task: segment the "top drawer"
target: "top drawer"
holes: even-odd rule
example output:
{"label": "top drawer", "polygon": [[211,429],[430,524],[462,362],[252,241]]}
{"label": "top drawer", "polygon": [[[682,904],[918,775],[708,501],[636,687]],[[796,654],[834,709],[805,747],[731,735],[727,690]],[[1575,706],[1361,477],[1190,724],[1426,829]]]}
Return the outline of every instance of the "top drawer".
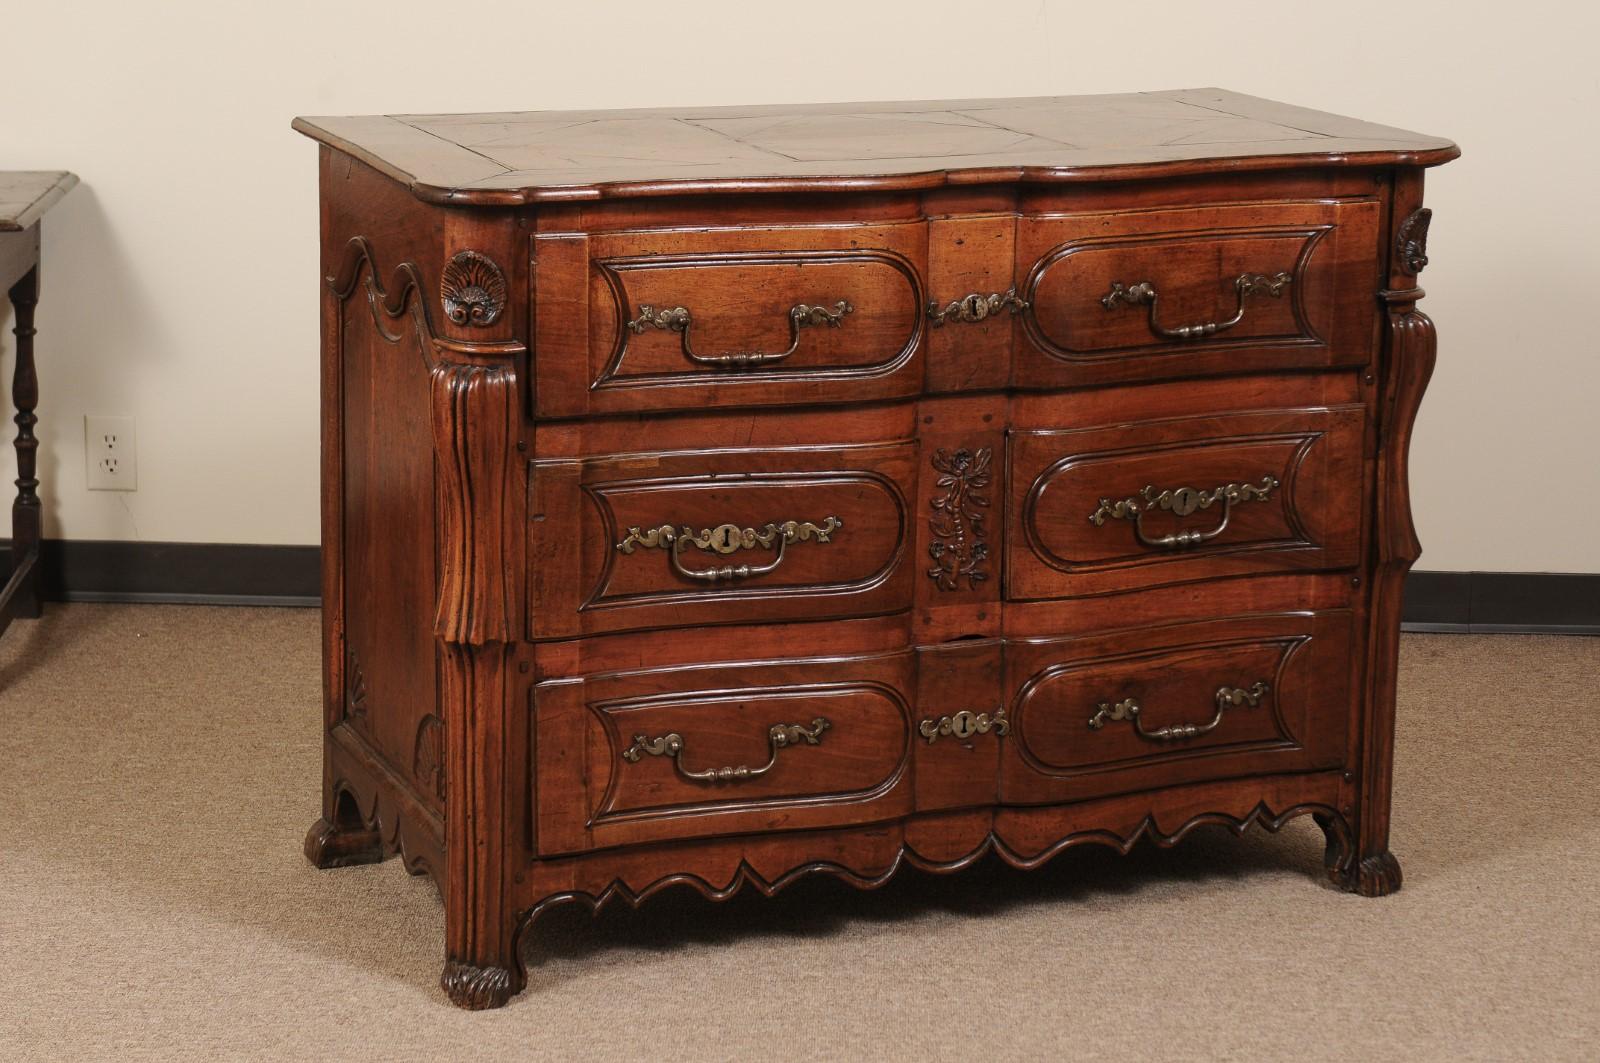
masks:
{"label": "top drawer", "polygon": [[835,227],[780,227],[703,231],[632,231],[602,234],[548,234],[534,238],[535,414],[562,418],[607,412],[888,399],[921,392],[922,284],[927,238],[921,222]]}
{"label": "top drawer", "polygon": [[1283,369],[1310,369],[1367,365],[1372,353],[1377,324],[1377,200],[1364,198],[1273,202],[1183,209],[1023,217],[1017,232],[1018,274],[1027,276],[1021,292],[1029,307],[1015,361],[1015,383],[1029,387],[1055,387]]}

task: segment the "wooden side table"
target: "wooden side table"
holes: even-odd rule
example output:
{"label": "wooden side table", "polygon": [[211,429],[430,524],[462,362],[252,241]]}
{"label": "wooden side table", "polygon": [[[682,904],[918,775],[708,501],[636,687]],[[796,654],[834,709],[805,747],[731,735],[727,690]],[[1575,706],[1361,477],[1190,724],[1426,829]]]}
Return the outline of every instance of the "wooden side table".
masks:
{"label": "wooden side table", "polygon": [[0,633],[17,617],[34,618],[41,615],[38,572],[42,524],[36,465],[37,439],[35,433],[38,380],[34,356],[34,313],[38,298],[42,216],[79,181],[74,174],[62,171],[0,172],[0,287],[6,287],[15,313],[16,359],[11,398],[16,408],[17,496],[13,504],[11,570],[0,596]]}

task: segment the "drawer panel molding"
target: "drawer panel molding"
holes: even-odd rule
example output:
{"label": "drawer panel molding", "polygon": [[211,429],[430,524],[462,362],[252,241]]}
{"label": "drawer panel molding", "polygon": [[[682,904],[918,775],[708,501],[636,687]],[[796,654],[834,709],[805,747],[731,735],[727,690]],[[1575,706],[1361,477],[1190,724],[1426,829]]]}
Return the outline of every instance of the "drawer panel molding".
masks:
{"label": "drawer panel molding", "polygon": [[[1179,757],[1211,756],[1223,751],[1299,748],[1300,741],[1275,700],[1268,697],[1265,712],[1230,715],[1223,710],[1237,683],[1262,674],[1252,706],[1258,707],[1270,690],[1283,688],[1282,675],[1309,636],[1251,641],[1229,639],[1158,647],[1149,651],[1052,664],[1028,678],[1015,699],[1013,714],[1018,720],[1019,751],[1033,769],[1051,775],[1110,770]],[[1187,740],[1203,737],[1208,740],[1198,745]],[[1123,720],[1131,726],[1108,726]]]}
{"label": "drawer panel molding", "polygon": [[1371,268],[1372,248],[1379,242],[1379,203],[1368,196],[1116,212],[1025,216],[1018,219],[1017,268],[1025,278],[1018,295],[1027,304],[1015,357],[1014,383],[1027,387],[1068,387],[1249,372],[1362,366],[1371,362],[1377,317]]}
{"label": "drawer panel molding", "polygon": [[537,846],[546,855],[679,838],[715,837],[753,830],[805,829],[878,822],[913,810],[909,777],[914,738],[915,660],[910,651],[888,655],[793,661],[763,661],[630,671],[536,684],[530,697]]}
{"label": "drawer panel molding", "polygon": [[1081,597],[1224,576],[1353,567],[1359,560],[1364,409],[1352,407],[1246,412],[1211,417],[1177,418],[1103,428],[1018,430],[1011,440],[1010,471],[1015,510],[1013,536],[1008,542],[1007,597],[1016,600]]}
{"label": "drawer panel molding", "polygon": [[[851,495],[869,517],[854,516],[849,530],[838,516],[825,517],[820,525],[790,521],[756,530],[725,522],[696,534],[689,526],[664,525],[642,533],[635,525],[616,544],[581,610],[593,610],[649,601],[731,601],[738,592],[702,588],[701,582],[726,582],[718,573],[707,577],[704,570],[688,570],[680,558],[688,545],[716,553],[773,546],[774,561],[744,575],[774,574],[776,580],[761,587],[750,585],[743,593],[765,597],[860,590],[881,583],[901,553],[899,546],[886,532],[904,530],[904,499],[895,481],[871,470],[797,473],[745,473],[736,478],[699,475],[626,480],[594,486],[587,493],[609,527],[620,515],[654,503],[670,514],[677,498],[689,502],[683,508],[716,513],[716,499],[733,498],[729,512],[756,508],[758,502],[739,503],[738,495],[817,497]],[[818,545],[838,543],[858,546],[847,537],[858,522],[865,529],[878,528],[870,558],[841,566],[838,558],[815,557],[798,578],[779,570],[786,542],[814,541]],[[634,543],[644,547],[667,547],[675,580],[658,579],[654,572],[636,575],[644,559],[632,560]]]}
{"label": "drawer panel molding", "polygon": [[651,452],[532,463],[529,534],[528,606],[533,639],[627,631],[872,616],[910,608],[913,573],[907,542],[912,532],[908,497],[915,488],[915,444],[903,442],[842,446]]}
{"label": "drawer panel molding", "polygon": [[[1331,226],[1306,228],[1230,230],[1082,239],[1060,246],[1035,267],[1025,292],[1036,313],[1030,322],[1030,335],[1050,354],[1065,359],[1162,352],[1170,344],[1207,340],[1243,325],[1219,342],[1310,346],[1326,342],[1309,319],[1301,290],[1314,255]],[[1193,305],[1233,302],[1230,316],[1187,325],[1163,326],[1162,290]],[[1237,275],[1220,274],[1204,265],[1220,260],[1245,266]],[[1143,274],[1123,283],[1127,272]]]}
{"label": "drawer panel molding", "polygon": [[[850,249],[833,251],[771,251],[615,258],[595,262],[614,300],[614,315],[620,323],[613,353],[590,387],[596,390],[624,387],[692,385],[705,382],[705,372],[723,370],[722,379],[764,379],[770,381],[834,380],[878,376],[894,372],[911,357],[921,333],[917,317],[902,310],[922,303],[916,269],[905,256],[884,250]],[[656,330],[677,335],[679,354],[670,360],[642,349],[640,338]],[[763,297],[775,289],[795,292],[801,299],[781,310],[763,308]],[[713,339],[714,350],[699,353],[694,349],[694,324]],[[788,346],[764,351],[759,345],[783,329]],[[817,335],[814,352],[790,362],[807,335]],[[822,327],[839,333],[836,339],[816,332]],[[710,307],[697,307],[696,292]]]}
{"label": "drawer panel molding", "polygon": [[921,349],[928,326],[924,280],[928,238],[926,224],[901,220],[885,224],[541,234],[531,241],[539,282],[529,295],[536,343],[534,415],[561,418],[632,411],[851,402],[914,396],[923,389]]}
{"label": "drawer panel molding", "polygon": [[[892,786],[905,767],[911,710],[903,692],[882,682],[819,682],[720,688],[601,701],[590,704],[611,752],[609,781],[589,820],[593,826],[616,820],[695,815],[721,809],[751,809],[770,804],[858,802]],[[763,723],[775,716],[790,720],[805,716],[807,723]],[[750,755],[760,749],[766,762],[752,769]]]}
{"label": "drawer panel molding", "polygon": [[1352,641],[1352,613],[1336,610],[1323,613],[1244,617],[1170,625],[1112,635],[1020,641],[1006,646],[1010,729],[1001,782],[1002,798],[1018,803],[1059,800],[1145,786],[1284,771],[1331,769],[1343,763],[1353,704],[1348,654]]}

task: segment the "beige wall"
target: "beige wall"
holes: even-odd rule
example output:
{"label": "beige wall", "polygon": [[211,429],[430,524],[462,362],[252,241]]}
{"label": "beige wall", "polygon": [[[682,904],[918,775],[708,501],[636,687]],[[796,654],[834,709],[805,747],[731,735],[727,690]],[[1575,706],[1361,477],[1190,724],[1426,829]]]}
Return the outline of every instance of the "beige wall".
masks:
{"label": "beige wall", "polygon": [[[10,5],[0,83],[0,168],[72,168],[85,181],[49,218],[40,347],[43,362],[42,461],[47,483],[49,536],[296,544],[317,541],[317,300],[315,146],[287,129],[292,115],[1058,94],[1217,85],[1456,138],[1466,157],[1430,176],[1429,203],[1435,208],[1426,307],[1441,324],[1441,362],[1417,429],[1413,482],[1427,569],[1600,571],[1600,339],[1600,213],[1592,209],[1600,93],[1593,50],[1600,22],[1593,4],[1350,1],[1340,4],[948,2],[900,3],[595,3],[249,2],[182,0],[148,5],[106,2]],[[126,495],[84,489],[83,414],[128,412],[139,418],[139,491]]]}

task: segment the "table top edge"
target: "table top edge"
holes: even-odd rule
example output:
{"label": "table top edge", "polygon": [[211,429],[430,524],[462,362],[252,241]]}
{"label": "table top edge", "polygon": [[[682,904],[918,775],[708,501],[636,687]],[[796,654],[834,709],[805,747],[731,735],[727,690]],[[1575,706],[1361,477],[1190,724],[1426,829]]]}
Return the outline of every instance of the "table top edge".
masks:
{"label": "table top edge", "polygon": [[[1208,88],[1104,95],[957,101],[878,101],[873,103],[584,111],[507,112],[455,115],[379,115],[294,118],[292,129],[389,175],[426,203],[467,207],[520,207],[540,204],[678,195],[924,191],[947,186],[1133,180],[1333,166],[1434,167],[1461,155],[1453,141],[1224,90]],[[894,159],[854,158],[812,161],[774,157],[770,166],[759,162],[662,164],[657,171],[596,176],[606,165],[521,169],[415,123],[434,122],[444,127],[504,122],[578,126],[599,121],[683,121],[748,122],[802,118],[873,118],[1014,107],[1140,106],[1149,99],[1191,108],[1219,121],[1237,121],[1284,130],[1284,139],[1120,145],[1099,150],[1068,144],[1030,144],[1031,151],[995,152],[968,165],[949,165],[955,158],[903,156],[908,165],[894,165]]]}
{"label": "table top edge", "polygon": [[0,171],[0,180],[9,177],[23,177],[38,178],[38,187],[20,207],[0,214],[0,232],[14,232],[26,230],[33,225],[70,190],[79,183],[79,178],[71,171]]}

